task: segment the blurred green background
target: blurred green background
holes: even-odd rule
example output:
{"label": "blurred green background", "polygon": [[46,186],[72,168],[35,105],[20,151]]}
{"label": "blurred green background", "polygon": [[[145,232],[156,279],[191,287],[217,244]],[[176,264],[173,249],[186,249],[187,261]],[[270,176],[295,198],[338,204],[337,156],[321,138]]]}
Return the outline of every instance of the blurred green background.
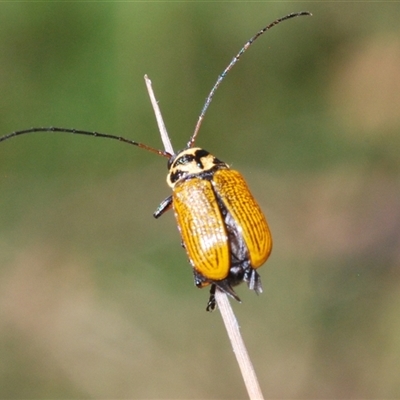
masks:
{"label": "blurred green background", "polygon": [[[226,3],[1,3],[0,9],[0,134],[35,126],[58,126],[113,133],[161,148],[161,142],[142,76],[149,74],[175,148],[182,148],[190,136],[205,98],[218,76],[248,38],[276,18],[293,11],[310,10],[314,15],[284,22],[258,40],[223,82],[208,110],[197,143],[242,172],[268,218],[275,239],[271,259],[260,269],[265,293],[258,297],[243,285],[237,290],[244,303],[233,304],[266,398],[400,398],[400,36],[398,3],[326,3],[278,2]],[[151,213],[170,192],[165,182],[166,159],[113,141],[63,134],[37,133],[0,143],[0,398],[15,399],[72,398],[121,398],[234,399],[247,396],[218,312],[205,313],[208,291],[196,289],[171,211],[156,222]]]}

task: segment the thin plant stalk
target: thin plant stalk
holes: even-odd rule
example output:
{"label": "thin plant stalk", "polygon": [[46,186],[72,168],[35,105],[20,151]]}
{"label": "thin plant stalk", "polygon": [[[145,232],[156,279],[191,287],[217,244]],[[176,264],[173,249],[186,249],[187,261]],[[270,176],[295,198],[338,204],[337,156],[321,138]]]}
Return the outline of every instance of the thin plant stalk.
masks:
{"label": "thin plant stalk", "polygon": [[243,339],[241,334],[239,325],[234,313],[227,295],[217,288],[215,295],[216,302],[220,311],[224,323],[235,355],[247,390],[250,400],[263,400],[264,398],[252,363],[248,353]]}
{"label": "thin plant stalk", "polygon": [[155,115],[161,137],[164,147],[165,151],[172,155],[175,154],[168,134],[166,128],[163,118],[152,88],[152,83],[146,74],[144,77],[149,95],[151,102]]}
{"label": "thin plant stalk", "polygon": [[[249,395],[250,400],[263,400],[263,396],[251,361],[242,337],[240,331],[238,323],[226,294],[217,288],[215,295],[216,302],[218,306],[236,357],[247,390]],[[155,114],[160,133],[166,153],[167,152],[174,156],[174,151],[163,120],[162,115],[160,110],[152,88],[151,80],[145,75],[145,80],[147,88]]]}

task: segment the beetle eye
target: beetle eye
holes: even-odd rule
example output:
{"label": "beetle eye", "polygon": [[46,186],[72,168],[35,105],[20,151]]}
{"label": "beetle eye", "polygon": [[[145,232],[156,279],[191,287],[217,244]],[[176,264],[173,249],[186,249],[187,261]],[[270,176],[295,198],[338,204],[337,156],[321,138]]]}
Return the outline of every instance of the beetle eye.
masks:
{"label": "beetle eye", "polygon": [[184,155],[177,160],[176,165],[184,165],[189,163],[193,161],[194,160],[194,156],[192,155]]}

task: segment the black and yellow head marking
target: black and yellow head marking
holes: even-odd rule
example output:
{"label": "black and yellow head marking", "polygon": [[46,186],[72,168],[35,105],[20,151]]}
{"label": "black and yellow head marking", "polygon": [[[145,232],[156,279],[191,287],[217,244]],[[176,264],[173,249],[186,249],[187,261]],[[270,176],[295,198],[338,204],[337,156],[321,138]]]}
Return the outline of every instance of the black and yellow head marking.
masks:
{"label": "black and yellow head marking", "polygon": [[167,182],[170,187],[173,188],[177,182],[178,182],[189,177],[198,176],[201,174],[211,172],[220,168],[230,168],[227,164],[221,161],[204,149],[194,147],[186,149],[179,152],[172,158],[168,162],[168,166],[169,172],[167,176]]}

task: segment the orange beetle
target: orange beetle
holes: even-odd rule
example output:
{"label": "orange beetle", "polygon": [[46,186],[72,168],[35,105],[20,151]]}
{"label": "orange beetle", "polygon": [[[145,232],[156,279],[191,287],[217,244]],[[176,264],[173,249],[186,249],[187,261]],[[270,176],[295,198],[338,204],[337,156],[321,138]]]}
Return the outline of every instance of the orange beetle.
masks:
{"label": "orange beetle", "polygon": [[244,179],[240,173],[230,169],[228,165],[201,148],[187,148],[171,158],[168,164],[169,172],[166,181],[174,192],[160,206],[153,215],[157,218],[172,205],[184,246],[193,269],[196,287],[203,287],[212,284],[210,299],[206,310],[211,310],[215,308],[214,294],[216,286],[239,301],[241,301],[232,288],[243,281],[247,282],[250,289],[255,290],[257,294],[262,292],[261,280],[255,269],[259,267],[267,260],[272,248],[272,238],[264,215],[250,192]]}
{"label": "orange beetle", "polygon": [[194,271],[195,286],[201,288],[211,284],[210,297],[207,307],[208,312],[215,308],[215,293],[216,287],[239,301],[241,301],[232,288],[244,281],[248,284],[249,288],[257,293],[262,293],[261,279],[256,271],[269,257],[272,247],[272,238],[267,222],[259,206],[250,192],[242,175],[203,149],[193,146],[206,111],[219,85],[241,56],[257,38],[269,29],[283,21],[298,16],[311,15],[308,11],[290,14],[276,20],[261,30],[246,43],[219,77],[208,96],[201,112],[193,134],[184,150],[176,153],[159,150],[120,136],[74,129],[51,127],[42,127],[13,132],[0,138],[0,142],[24,134],[35,132],[64,132],[113,139],[136,146],[165,157],[169,159],[167,181],[173,193],[163,201],[154,213],[154,217],[158,218],[166,211],[173,207],[182,242]]}

